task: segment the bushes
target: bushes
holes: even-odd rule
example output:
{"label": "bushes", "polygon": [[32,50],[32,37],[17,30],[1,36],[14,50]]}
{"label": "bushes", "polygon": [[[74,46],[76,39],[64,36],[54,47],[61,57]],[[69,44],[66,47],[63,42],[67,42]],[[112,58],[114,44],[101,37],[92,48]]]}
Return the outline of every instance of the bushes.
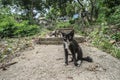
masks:
{"label": "bushes", "polygon": [[112,40],[113,39],[116,41],[120,41],[120,32],[117,32],[111,35]]}
{"label": "bushes", "polygon": [[7,15],[3,15],[1,16],[0,17],[0,36],[1,38],[6,37],[10,37],[25,36],[29,36],[34,34],[38,32],[39,29],[37,25],[29,25],[29,22],[27,21],[18,22],[13,18],[15,17]]}
{"label": "bushes", "polygon": [[114,8],[115,10],[115,12],[109,17],[111,18],[108,18],[109,23],[117,26],[118,28],[120,25],[120,6],[118,6]]}
{"label": "bushes", "polygon": [[55,28],[67,28],[71,26],[71,24],[67,21],[65,22],[57,22]]}
{"label": "bushes", "polygon": [[11,37],[15,34],[13,34],[16,29],[14,26],[15,19],[14,21],[13,17],[4,15],[5,16],[1,16],[0,19],[0,37]]}
{"label": "bushes", "polygon": [[[95,28],[89,35],[92,39],[92,43],[96,46],[104,51],[105,51],[112,54],[114,56],[118,58],[120,58],[120,51],[119,47],[115,45],[117,43],[114,44],[109,41],[114,40],[116,40],[113,38],[117,38],[120,37],[120,35],[114,36],[116,35],[112,35],[115,37],[111,37],[110,35],[111,35],[109,32],[109,29],[107,26],[103,25],[99,27],[103,27],[101,29],[99,28]],[[108,36],[108,32],[109,34]]]}
{"label": "bushes", "polygon": [[14,31],[14,35],[17,36],[21,36],[21,37],[33,35],[39,31],[39,30],[38,26],[34,25],[30,25],[29,26],[28,21],[24,21],[18,24],[17,22],[15,25],[17,29]]}
{"label": "bushes", "polygon": [[72,19],[70,20],[69,21],[70,24],[74,24],[75,22],[76,21]]}

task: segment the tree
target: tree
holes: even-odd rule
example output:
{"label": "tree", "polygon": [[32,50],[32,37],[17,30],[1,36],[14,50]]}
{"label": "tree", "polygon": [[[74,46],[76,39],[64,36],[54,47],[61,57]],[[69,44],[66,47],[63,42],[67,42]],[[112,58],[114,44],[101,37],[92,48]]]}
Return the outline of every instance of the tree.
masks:
{"label": "tree", "polygon": [[53,20],[57,21],[56,20],[59,15],[60,15],[59,10],[60,9],[56,9],[54,8],[52,6],[47,14],[46,18]]}
{"label": "tree", "polygon": [[2,3],[4,6],[5,7],[8,5],[12,6],[15,5],[18,7],[19,7],[23,10],[24,14],[23,12],[24,18],[25,19],[29,20],[32,25],[34,22],[34,16],[36,16],[36,13],[35,15],[34,11],[43,12],[45,7],[46,7],[45,2],[46,1],[40,0],[2,0]]}
{"label": "tree", "polygon": [[104,4],[107,9],[106,13],[106,17],[108,17],[115,12],[116,8],[115,10],[115,7],[120,5],[120,0],[104,0],[103,4]]}

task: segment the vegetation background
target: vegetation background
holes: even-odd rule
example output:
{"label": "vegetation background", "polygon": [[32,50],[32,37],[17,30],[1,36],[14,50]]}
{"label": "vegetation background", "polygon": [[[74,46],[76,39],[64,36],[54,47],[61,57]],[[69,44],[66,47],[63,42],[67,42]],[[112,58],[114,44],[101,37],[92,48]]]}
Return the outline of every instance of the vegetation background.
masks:
{"label": "vegetation background", "polygon": [[[43,36],[48,32],[54,30],[58,28],[64,28],[73,26],[77,34],[86,36],[86,39],[97,47],[109,53],[118,58],[120,58],[120,0],[0,0],[0,50],[0,57],[1,61],[9,54],[14,53],[17,51],[22,49],[31,45],[30,40],[31,40],[33,36]],[[40,22],[40,18],[44,18],[47,21],[49,21],[49,23],[41,24]],[[44,26],[49,26],[47,27]]]}

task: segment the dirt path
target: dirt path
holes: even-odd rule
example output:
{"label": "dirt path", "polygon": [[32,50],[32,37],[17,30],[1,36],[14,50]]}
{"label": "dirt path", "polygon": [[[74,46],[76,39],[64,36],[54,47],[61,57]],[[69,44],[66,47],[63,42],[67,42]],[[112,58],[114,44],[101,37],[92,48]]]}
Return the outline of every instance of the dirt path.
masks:
{"label": "dirt path", "polygon": [[27,51],[22,52],[21,55],[22,56],[17,57],[10,62],[12,62],[17,61],[18,63],[11,66],[5,71],[0,70],[0,80],[120,80],[120,61],[117,59],[104,52],[101,51],[93,47],[91,47],[85,44],[82,44],[81,43],[84,54],[84,56],[88,56],[87,55],[92,57],[94,62],[93,63],[83,62],[82,66],[78,67],[75,67],[72,62],[67,66],[64,65],[64,55],[63,46],[61,45],[37,45],[36,44],[35,49]]}

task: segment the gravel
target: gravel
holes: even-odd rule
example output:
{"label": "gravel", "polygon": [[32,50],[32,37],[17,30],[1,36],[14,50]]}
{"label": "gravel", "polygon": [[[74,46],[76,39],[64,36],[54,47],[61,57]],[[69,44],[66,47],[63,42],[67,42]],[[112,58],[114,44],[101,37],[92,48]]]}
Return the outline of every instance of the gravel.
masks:
{"label": "gravel", "polygon": [[21,52],[19,57],[16,57],[9,62],[19,62],[16,64],[12,65],[9,67],[8,67],[6,71],[4,71],[0,70],[0,80],[120,80],[120,60],[117,59],[113,57],[109,54],[101,51],[94,47],[90,46],[86,43],[82,43],[81,46],[83,51],[84,57],[86,56],[90,56],[93,60],[93,62],[92,63],[86,62],[84,61],[80,67],[78,67],[74,66],[73,62],[70,62],[68,66],[65,66],[64,61],[64,53],[63,46],[61,45],[35,45],[34,49]]}

